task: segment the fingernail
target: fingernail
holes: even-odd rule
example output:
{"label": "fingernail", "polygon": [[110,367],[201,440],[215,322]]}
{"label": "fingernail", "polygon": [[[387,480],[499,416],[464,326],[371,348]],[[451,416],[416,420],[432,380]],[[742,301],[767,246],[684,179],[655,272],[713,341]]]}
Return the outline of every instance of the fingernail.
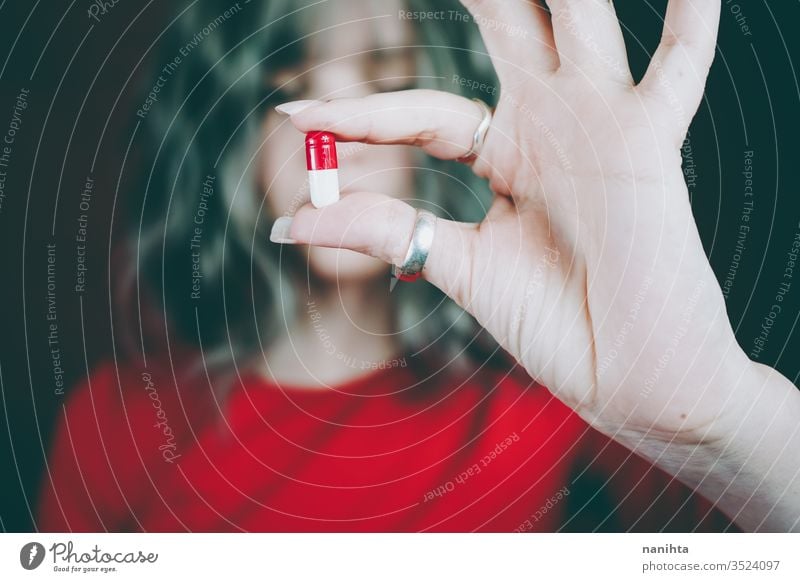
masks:
{"label": "fingernail", "polygon": [[289,237],[289,232],[292,222],[292,217],[281,217],[276,219],[272,227],[270,235],[270,241],[275,243],[286,244],[297,244],[296,240]]}
{"label": "fingernail", "polygon": [[281,104],[275,107],[275,110],[280,113],[291,116],[309,107],[323,103],[323,101],[315,100],[299,100],[297,101],[293,101]]}

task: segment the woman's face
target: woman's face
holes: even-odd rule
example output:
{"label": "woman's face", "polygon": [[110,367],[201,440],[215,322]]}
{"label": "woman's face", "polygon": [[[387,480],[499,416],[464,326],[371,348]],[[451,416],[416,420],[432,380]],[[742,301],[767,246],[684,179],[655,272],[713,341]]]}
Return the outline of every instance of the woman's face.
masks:
{"label": "woman's face", "polygon": [[[408,88],[414,84],[415,66],[411,49],[403,48],[413,44],[409,22],[398,18],[398,11],[404,7],[401,1],[388,0],[379,3],[357,2],[332,2],[304,11],[302,21],[308,23],[301,61],[274,72],[268,82],[271,87],[282,87],[287,100],[342,98]],[[310,200],[305,162],[304,136],[293,127],[286,117],[270,109],[264,121],[261,191],[267,191],[267,207],[273,218],[292,214],[303,204]],[[337,143],[341,195],[356,191],[380,192],[395,197],[413,197],[412,149],[407,146],[380,146],[355,143]],[[349,250],[308,247],[309,268],[319,277],[340,282],[369,279],[386,274],[387,266],[384,262]]]}

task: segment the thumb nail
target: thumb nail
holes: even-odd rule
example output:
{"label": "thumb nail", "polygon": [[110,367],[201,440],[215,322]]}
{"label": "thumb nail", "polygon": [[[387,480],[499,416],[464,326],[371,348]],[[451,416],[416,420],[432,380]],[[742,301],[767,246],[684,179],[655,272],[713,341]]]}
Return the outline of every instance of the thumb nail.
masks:
{"label": "thumb nail", "polygon": [[276,219],[272,227],[270,235],[270,241],[275,243],[286,244],[295,244],[298,242],[289,236],[289,232],[291,227],[292,221],[292,217],[281,217]]}

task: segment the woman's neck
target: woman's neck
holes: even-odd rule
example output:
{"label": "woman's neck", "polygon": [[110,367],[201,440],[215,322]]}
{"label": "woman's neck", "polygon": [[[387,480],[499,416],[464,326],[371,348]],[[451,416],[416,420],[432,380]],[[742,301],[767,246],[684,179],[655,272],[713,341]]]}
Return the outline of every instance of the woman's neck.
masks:
{"label": "woman's neck", "polygon": [[264,374],[275,381],[312,388],[334,386],[356,378],[375,366],[399,356],[399,343],[394,332],[394,305],[389,294],[388,283],[382,279],[367,283],[361,282],[315,287],[314,293],[305,297],[300,296],[299,317],[292,329],[285,329],[267,352]]}

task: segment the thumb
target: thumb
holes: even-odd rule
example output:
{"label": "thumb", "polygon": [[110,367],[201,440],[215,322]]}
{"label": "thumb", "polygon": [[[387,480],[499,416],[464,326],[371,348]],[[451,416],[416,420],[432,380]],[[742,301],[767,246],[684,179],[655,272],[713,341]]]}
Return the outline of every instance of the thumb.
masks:
{"label": "thumb", "polygon": [[[409,246],[416,218],[416,209],[402,201],[383,194],[360,192],[346,193],[334,204],[318,208],[309,203],[299,208],[293,217],[279,217],[273,225],[270,241],[284,244],[307,244],[325,247],[348,249],[368,255],[398,266],[402,264]],[[472,251],[477,233],[477,224],[452,221],[437,216],[432,245],[421,275],[465,308],[469,300],[468,284],[472,277]]]}

